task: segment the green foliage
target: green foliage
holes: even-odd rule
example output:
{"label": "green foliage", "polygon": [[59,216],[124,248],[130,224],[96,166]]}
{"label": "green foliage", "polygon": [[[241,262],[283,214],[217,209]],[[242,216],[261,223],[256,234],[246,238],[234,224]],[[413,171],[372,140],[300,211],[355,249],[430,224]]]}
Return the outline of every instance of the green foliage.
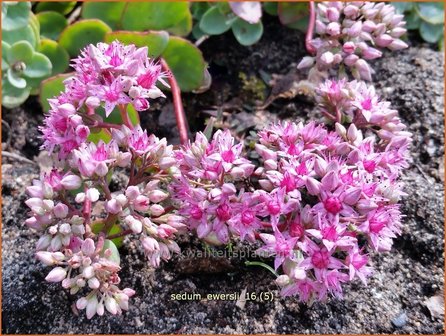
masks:
{"label": "green foliage", "polygon": [[47,11],[45,12],[41,12],[36,15],[38,20],[40,24],[40,35],[53,40],[57,40],[61,32],[64,30],[68,23],[66,18],[61,14],[57,12],[53,11]]}
{"label": "green foliage", "polygon": [[[151,30],[167,30],[175,28],[175,26],[180,24],[184,19],[188,17],[192,18],[189,8],[189,4],[186,2],[129,2],[125,7],[121,21],[123,29],[140,31]],[[144,12],[144,16],[140,14]]]}
{"label": "green foliage", "polygon": [[191,91],[200,87],[205,80],[204,75],[206,64],[204,61],[201,51],[188,41],[179,37],[172,36],[169,40],[168,44],[162,55],[162,56],[166,61],[171,69],[180,87],[184,91]]}
{"label": "green foliage", "polygon": [[76,5],[76,1],[67,1],[59,2],[39,1],[36,6],[36,13],[38,13],[48,11],[54,11],[59,13],[65,15],[69,14],[74,8]]}
{"label": "green foliage", "polygon": [[232,26],[232,30],[235,37],[240,44],[245,46],[249,46],[259,41],[263,33],[263,26],[261,21],[255,24],[251,24],[239,18],[237,18],[234,22]]}
{"label": "green foliage", "polygon": [[444,32],[444,2],[397,2],[391,4],[396,8],[398,12],[405,14],[406,26],[408,30],[418,30],[420,35],[424,41],[431,43],[437,43],[441,49],[443,48]]}
{"label": "green foliage", "polygon": [[52,71],[52,63],[46,55],[38,51],[37,48],[40,44],[40,27],[39,22],[35,15],[31,13],[31,4],[28,2],[2,2],[2,9],[2,105],[9,108],[13,108],[21,104],[28,98],[31,93],[36,91],[41,81],[49,76]]}
{"label": "green foliage", "polygon": [[85,19],[99,19],[103,21],[107,24],[114,30],[121,29],[121,19],[126,3],[124,2],[85,2],[82,7],[82,17]]}
{"label": "green foliage", "polygon": [[249,46],[257,42],[261,37],[263,33],[263,26],[261,22],[253,24],[247,22],[240,18],[232,12],[227,2],[216,2],[211,5],[209,4],[194,3],[192,9],[194,17],[197,21],[197,23],[193,31],[194,38],[199,38],[205,34],[210,35],[219,35],[231,29],[235,37],[240,44],[245,46]]}
{"label": "green foliage", "polygon": [[302,31],[306,31],[308,24],[308,14],[309,16],[308,3],[306,2],[297,3],[295,2],[280,2],[278,4],[277,11],[280,22],[290,28],[297,29]]}
{"label": "green foliage", "polygon": [[117,40],[125,44],[134,44],[139,47],[147,46],[149,50],[149,56],[154,58],[160,56],[167,46],[169,39],[169,34],[164,31],[133,32],[131,31],[117,31],[106,34],[105,38],[105,42],[110,43]]}
{"label": "green foliage", "polygon": [[48,99],[52,98],[58,95],[64,91],[64,86],[63,81],[73,75],[73,73],[68,73],[66,74],[60,74],[49,78],[43,81],[40,86],[40,91],[39,100],[44,112],[48,112],[50,108],[48,101]]}
{"label": "green foliage", "polygon": [[74,57],[78,55],[80,50],[84,48],[87,44],[95,44],[104,40],[107,33],[111,32],[111,28],[102,21],[95,19],[87,19],[85,20],[81,20],[69,26],[61,33],[60,37],[59,42],[62,47],[66,49],[70,56]]}
{"label": "green foliage", "polygon": [[111,252],[110,256],[106,257],[106,258],[115,263],[118,265],[120,265],[120,257],[119,252],[115,243],[111,240],[106,239],[104,245],[101,255],[105,256],[105,254],[104,254],[106,250],[110,250]]}
{"label": "green foliage", "polygon": [[42,39],[39,46],[38,51],[48,57],[52,64],[52,71],[51,75],[53,76],[63,72],[68,69],[69,63],[69,56],[66,50],[55,41],[48,39]]}

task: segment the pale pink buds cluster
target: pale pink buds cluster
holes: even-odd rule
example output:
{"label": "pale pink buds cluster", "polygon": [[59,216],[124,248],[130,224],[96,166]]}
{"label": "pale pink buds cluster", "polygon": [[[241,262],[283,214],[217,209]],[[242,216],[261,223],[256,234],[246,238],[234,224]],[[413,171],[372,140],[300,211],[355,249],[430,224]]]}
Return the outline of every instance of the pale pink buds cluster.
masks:
{"label": "pale pink buds cluster", "polygon": [[[350,82],[343,80],[327,80],[316,87],[316,100],[323,112],[329,119],[336,120],[338,112],[342,122],[352,123],[354,128],[362,128],[367,134],[375,132],[382,141],[381,146],[395,144],[402,149],[410,142],[411,137],[411,133],[406,130],[406,125],[404,125],[398,115],[398,111],[391,108],[390,102],[381,100],[377,94],[374,87],[366,85],[364,82],[354,80]],[[356,136],[353,128],[349,128],[350,134],[347,134],[347,130],[338,125],[338,131],[352,138]]]}
{"label": "pale pink buds cluster", "polygon": [[390,4],[374,2],[336,2],[323,2],[317,4],[317,16],[315,24],[315,31],[317,36],[310,42],[316,51],[316,55],[304,57],[298,66],[299,69],[310,68],[309,79],[318,82],[336,70],[339,77],[347,77],[346,68],[350,71],[354,78],[370,81],[372,77],[373,71],[368,61],[382,57],[382,49],[397,50],[407,48],[407,44],[399,38],[406,33],[404,16],[396,13],[395,8]]}
{"label": "pale pink buds cluster", "polygon": [[110,259],[111,250],[107,248],[104,249],[104,240],[99,240],[97,247],[92,239],[86,238],[79,247],[72,249],[66,249],[61,252],[53,252],[41,251],[36,253],[37,259],[47,266],[57,266],[44,278],[49,282],[61,282],[63,288],[69,289],[71,294],[75,294],[83,289],[87,291],[87,295],[77,300],[76,307],[81,310],[86,309],[87,318],[90,319],[97,314],[102,316],[106,310],[114,315],[121,314],[122,310],[128,310],[128,303],[129,297],[133,296],[135,292],[131,289],[127,288],[121,290],[116,286],[120,283],[120,279],[117,273],[120,269],[119,262]]}

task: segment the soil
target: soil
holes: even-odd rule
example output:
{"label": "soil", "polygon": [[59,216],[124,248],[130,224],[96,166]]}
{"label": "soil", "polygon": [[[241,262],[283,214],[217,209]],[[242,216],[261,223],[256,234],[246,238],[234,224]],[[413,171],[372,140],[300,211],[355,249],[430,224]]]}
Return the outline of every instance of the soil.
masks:
{"label": "soil", "polygon": [[[122,248],[122,286],[136,289],[129,311],[118,317],[108,315],[88,321],[83,312],[74,315],[71,306],[76,300],[58,285],[46,283],[43,279],[49,270],[38,263],[33,256],[37,236],[26,227],[25,189],[39,173],[38,165],[2,157],[2,332],[12,334],[83,333],[129,334],[138,333],[269,333],[326,334],[349,333],[444,334],[443,316],[428,308],[426,300],[444,294],[444,55],[420,44],[403,51],[387,55],[373,64],[376,71],[374,80],[379,93],[397,109],[414,134],[411,165],[402,175],[408,196],[402,201],[404,217],[403,234],[397,238],[392,252],[372,256],[372,266],[376,269],[367,287],[358,282],[344,286],[345,296],[343,301],[331,299],[324,303],[302,304],[295,298],[280,298],[271,273],[261,267],[245,266],[242,260],[220,258],[208,259],[178,257],[154,271],[147,265],[141,252],[131,241]],[[213,77],[211,90],[199,95],[184,94],[185,109],[188,113],[192,132],[203,129],[205,118],[223,112],[224,120],[218,120],[216,124],[230,126],[241,138],[274,119],[305,119],[318,116],[314,107],[305,96],[277,99],[264,111],[256,111],[255,105],[267,97],[270,89],[260,81],[274,74],[294,74],[295,63],[305,54],[302,34],[268,21],[264,36],[258,44],[248,48],[239,46],[230,33],[207,40],[201,46]],[[42,122],[42,114],[35,100],[30,99],[23,107],[3,112],[2,118],[14,132],[3,126],[3,149],[35,161],[40,143],[37,127]],[[153,104],[151,111],[142,117],[143,125],[159,136],[166,136],[172,142],[178,142],[169,98]],[[244,290],[255,294],[268,293],[274,296],[272,301],[249,301],[243,306],[232,300],[203,300],[209,293],[240,293]],[[201,293],[202,300],[171,300],[172,294]],[[191,251],[202,248],[198,242],[185,237],[180,244],[184,250]],[[242,245],[234,247],[235,251],[248,252],[252,247]]]}

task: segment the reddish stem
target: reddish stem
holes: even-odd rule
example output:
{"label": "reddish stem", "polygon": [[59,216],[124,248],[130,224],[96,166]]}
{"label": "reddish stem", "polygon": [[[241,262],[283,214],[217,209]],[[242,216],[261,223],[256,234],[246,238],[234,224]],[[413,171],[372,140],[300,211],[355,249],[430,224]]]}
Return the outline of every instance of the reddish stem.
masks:
{"label": "reddish stem", "polygon": [[161,65],[164,71],[169,73],[169,77],[168,77],[171,88],[173,98],[174,110],[178,129],[181,143],[183,145],[187,144],[189,140],[188,135],[188,126],[187,121],[183,107],[181,97],[181,92],[177,82],[168,65],[164,59],[160,59]]}
{"label": "reddish stem", "polygon": [[314,30],[316,16],[315,5],[314,1],[310,1],[309,4],[309,22],[307,31],[306,35],[305,44],[307,50],[309,54],[314,55],[316,54],[316,50],[314,46],[313,46],[311,42],[313,38],[313,34]]}
{"label": "reddish stem", "polygon": [[111,123],[101,122],[97,122],[90,127],[95,128],[104,128],[108,129],[111,128],[120,129],[121,127],[120,125]]}
{"label": "reddish stem", "polygon": [[132,234],[133,232],[133,231],[129,229],[127,230],[122,231],[122,232],[107,236],[106,239],[112,240],[113,239],[123,237],[129,234]]}
{"label": "reddish stem", "polygon": [[127,110],[127,106],[122,104],[119,104],[118,107],[120,111],[121,116],[124,124],[131,129],[133,129],[133,125],[128,115]]}

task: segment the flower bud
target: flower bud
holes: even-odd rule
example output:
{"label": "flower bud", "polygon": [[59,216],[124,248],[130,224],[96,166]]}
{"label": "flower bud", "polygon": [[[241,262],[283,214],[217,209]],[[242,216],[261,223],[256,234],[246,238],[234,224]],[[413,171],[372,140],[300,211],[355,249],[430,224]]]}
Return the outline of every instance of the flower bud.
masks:
{"label": "flower bud", "polygon": [[86,193],[86,198],[92,202],[94,202],[98,201],[100,195],[98,190],[95,188],[89,188]]}
{"label": "flower bud", "polygon": [[326,65],[330,65],[332,62],[333,64],[334,54],[328,51],[324,53],[323,53],[320,58],[322,64]]}
{"label": "flower bud", "polygon": [[164,170],[168,169],[176,164],[176,162],[175,158],[171,157],[163,157],[159,160],[158,164],[160,169]]}
{"label": "flower bud", "polygon": [[146,253],[150,253],[156,251],[154,250],[159,250],[159,245],[158,241],[151,237],[145,237],[141,239],[141,242],[143,247],[146,252]]}
{"label": "flower bud", "polygon": [[332,22],[327,25],[326,30],[327,34],[331,36],[336,36],[340,34],[341,28],[339,23],[337,22]]}
{"label": "flower bud", "polygon": [[315,179],[311,177],[307,177],[305,184],[309,194],[312,195],[317,195],[320,193],[321,183]]}
{"label": "flower bud", "polygon": [[360,198],[362,193],[362,189],[360,187],[358,188],[352,188],[348,191],[346,193],[344,198],[344,202],[349,205],[353,205],[357,203],[358,202]]}
{"label": "flower bud", "polygon": [[388,45],[388,48],[393,51],[404,49],[408,47],[408,45],[403,41],[399,39],[396,39],[389,44],[391,45]]}
{"label": "flower bud", "polygon": [[355,125],[355,124],[352,123],[349,127],[347,133],[347,137],[350,141],[351,142],[355,141],[358,135],[358,130]]}
{"label": "flower bud", "polygon": [[91,96],[86,99],[85,103],[87,106],[88,107],[94,109],[98,107],[99,107],[101,102],[99,98]]}
{"label": "flower bud", "polygon": [[352,54],[348,56],[344,59],[344,64],[345,64],[350,67],[355,65],[359,58],[357,55],[353,54]]}
{"label": "flower bud", "polygon": [[78,203],[83,203],[85,200],[85,195],[86,197],[85,193],[81,192],[82,193],[78,193],[75,197],[75,202]]}
{"label": "flower bud", "polygon": [[359,59],[355,64],[355,66],[359,73],[360,77],[364,79],[364,80],[371,81],[371,71],[370,67],[366,61],[362,59]]}
{"label": "flower bud", "polygon": [[275,281],[278,286],[282,287],[288,285],[290,281],[290,279],[288,275],[283,274],[278,277],[277,277]]}
{"label": "flower bud", "polygon": [[378,58],[382,56],[382,52],[374,48],[370,47],[366,48],[368,49],[363,50],[362,55],[363,58],[367,60],[370,60]]}
{"label": "flower bud", "polygon": [[355,43],[350,41],[345,43],[344,44],[342,48],[345,53],[351,54],[355,51],[356,47]]}
{"label": "flower bud", "polygon": [[161,205],[157,204],[154,204],[150,206],[150,212],[152,216],[156,216],[157,217],[162,215],[165,211],[165,210]]}
{"label": "flower bud", "polygon": [[140,192],[138,187],[136,186],[130,186],[126,189],[125,193],[125,197],[126,195],[129,200],[134,200],[136,197],[140,195]]}
{"label": "flower bud", "polygon": [[[121,212],[122,210],[122,205],[114,198],[115,199],[108,200],[105,204],[105,208],[107,211],[108,212],[112,214],[117,214]],[[126,197],[123,195],[122,195],[122,196]]]}
{"label": "flower bud", "polygon": [[59,282],[66,278],[67,273],[65,269],[61,267],[56,267],[46,276],[45,280],[49,282]]}
{"label": "flower bud", "polygon": [[58,203],[53,209],[53,211],[54,215],[58,218],[63,218],[67,217],[68,213],[68,206],[62,203]]}
{"label": "flower bud", "polygon": [[88,286],[92,289],[98,289],[100,287],[100,283],[98,279],[95,277],[93,277],[88,280]]}
{"label": "flower bud", "polygon": [[314,58],[309,56],[305,56],[299,63],[297,67],[297,69],[301,69],[308,68],[312,66],[313,66],[314,62]]}
{"label": "flower bud", "polygon": [[324,189],[325,190],[329,191],[333,190],[338,186],[339,182],[339,178],[337,172],[333,171],[329,171],[323,178],[322,177],[321,184]]}
{"label": "flower bud", "polygon": [[343,10],[345,16],[352,18],[356,18],[359,12],[359,8],[357,6],[353,5],[347,5]]}
{"label": "flower bud", "polygon": [[156,189],[149,192],[148,196],[151,202],[156,203],[158,203],[166,199],[169,195],[166,193],[160,190]]}
{"label": "flower bud", "polygon": [[356,21],[348,30],[348,32],[347,32],[350,37],[358,37],[362,30],[362,21]]}
{"label": "flower bud", "polygon": [[327,10],[326,15],[329,21],[338,21],[340,16],[339,10],[333,7],[329,7]]}
{"label": "flower bud", "polygon": [[94,254],[95,250],[95,245],[94,241],[90,238],[88,238],[83,241],[81,249],[83,254],[87,256],[90,256]]}
{"label": "flower bud", "polygon": [[377,46],[382,47],[386,47],[390,45],[394,40],[390,35],[386,34],[381,34],[375,38],[375,42]]}

